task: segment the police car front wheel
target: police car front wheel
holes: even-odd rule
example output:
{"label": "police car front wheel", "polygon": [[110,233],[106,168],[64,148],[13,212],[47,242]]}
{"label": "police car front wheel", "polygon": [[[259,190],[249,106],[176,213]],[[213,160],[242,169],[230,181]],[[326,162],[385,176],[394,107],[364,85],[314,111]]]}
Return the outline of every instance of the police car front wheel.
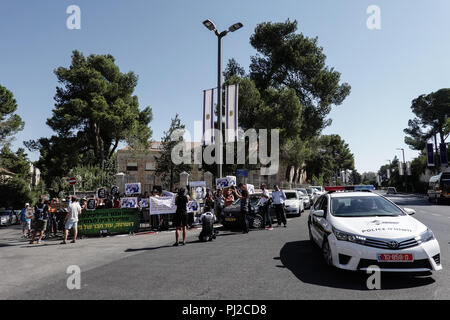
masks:
{"label": "police car front wheel", "polygon": [[322,246],[322,253],[325,261],[328,266],[333,266],[332,256],[332,252],[328,242],[329,241],[325,240]]}

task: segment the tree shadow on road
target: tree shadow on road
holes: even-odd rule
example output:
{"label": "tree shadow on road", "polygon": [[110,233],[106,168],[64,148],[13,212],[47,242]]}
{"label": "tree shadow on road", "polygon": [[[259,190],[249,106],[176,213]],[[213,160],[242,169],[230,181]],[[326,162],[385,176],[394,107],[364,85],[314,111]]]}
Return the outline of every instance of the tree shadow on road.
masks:
{"label": "tree shadow on road", "polygon": [[[288,268],[301,282],[327,287],[357,290],[371,290],[367,288],[367,280],[370,275],[364,272],[347,271],[329,267],[326,265],[319,249],[308,240],[303,241],[289,242],[284,245],[280,252],[280,256],[273,259],[279,259],[284,266],[276,266]],[[388,273],[381,273],[381,290],[392,289],[401,289],[419,287],[429,285],[435,283],[434,279],[430,277],[415,276],[410,274]]]}

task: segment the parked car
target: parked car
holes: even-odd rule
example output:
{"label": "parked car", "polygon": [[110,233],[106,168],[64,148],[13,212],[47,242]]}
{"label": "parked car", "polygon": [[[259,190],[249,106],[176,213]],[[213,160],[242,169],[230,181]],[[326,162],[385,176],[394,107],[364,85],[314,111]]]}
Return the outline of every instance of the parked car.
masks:
{"label": "parked car", "polygon": [[300,198],[302,199],[304,207],[304,209],[310,209],[311,205],[310,198],[306,189],[304,188],[299,188],[301,189],[297,189],[297,193],[298,193]]}
{"label": "parked car", "polygon": [[0,225],[9,226],[11,225],[20,223],[20,219],[15,213],[13,210],[1,210],[0,213]]}
{"label": "parked car", "polygon": [[[241,227],[240,214],[240,199],[237,199],[233,204],[223,209],[223,216],[222,223],[225,228],[237,227]],[[260,199],[263,193],[256,193],[251,195],[250,196],[250,204],[251,210],[249,213],[249,224],[250,228],[262,228],[263,218],[259,212],[260,204]],[[271,217],[272,221],[277,221],[276,216],[276,212],[273,204],[269,204],[269,213]],[[272,201],[271,194],[270,195],[270,201]]]}
{"label": "parked car", "polygon": [[286,196],[285,205],[285,211],[286,215],[295,215],[300,216],[304,209],[303,201],[296,190],[283,190]]}
{"label": "parked car", "polygon": [[311,187],[307,187],[306,189],[309,197],[310,199],[310,205],[312,206],[317,198],[319,197],[317,189]]}
{"label": "parked car", "polygon": [[320,186],[319,186],[312,186],[310,187],[316,190],[316,199],[327,192],[325,190],[324,187]]}

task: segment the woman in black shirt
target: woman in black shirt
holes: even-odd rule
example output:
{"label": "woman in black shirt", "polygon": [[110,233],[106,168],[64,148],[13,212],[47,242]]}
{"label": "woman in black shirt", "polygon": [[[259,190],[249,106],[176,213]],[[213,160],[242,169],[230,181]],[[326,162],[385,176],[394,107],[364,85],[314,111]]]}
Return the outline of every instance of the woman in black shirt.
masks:
{"label": "woman in black shirt", "polygon": [[181,229],[183,232],[183,240],[182,244],[185,245],[186,243],[186,231],[188,222],[187,205],[189,198],[185,194],[185,188],[180,188],[177,196],[175,200],[175,204],[177,207],[176,212],[174,216],[174,224],[176,228],[176,241],[173,246],[179,246],[179,233]]}
{"label": "woman in black shirt", "polygon": [[247,190],[243,188],[242,192],[242,196],[240,200],[241,213],[242,221],[243,233],[248,233],[249,231],[248,215],[249,213],[249,194]]}

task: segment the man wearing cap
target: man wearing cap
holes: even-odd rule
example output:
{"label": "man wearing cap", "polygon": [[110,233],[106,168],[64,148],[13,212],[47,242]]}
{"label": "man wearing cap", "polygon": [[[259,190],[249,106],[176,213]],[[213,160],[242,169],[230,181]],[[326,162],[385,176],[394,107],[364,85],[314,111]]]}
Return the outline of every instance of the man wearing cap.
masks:
{"label": "man wearing cap", "polygon": [[77,196],[72,196],[72,200],[71,203],[68,208],[68,212],[65,219],[65,224],[64,239],[62,243],[60,244],[66,244],[67,242],[68,234],[70,229],[73,229],[74,235],[73,239],[70,243],[75,243],[76,242],[77,234],[77,229],[78,217],[80,213],[81,215],[81,207],[77,200]]}

